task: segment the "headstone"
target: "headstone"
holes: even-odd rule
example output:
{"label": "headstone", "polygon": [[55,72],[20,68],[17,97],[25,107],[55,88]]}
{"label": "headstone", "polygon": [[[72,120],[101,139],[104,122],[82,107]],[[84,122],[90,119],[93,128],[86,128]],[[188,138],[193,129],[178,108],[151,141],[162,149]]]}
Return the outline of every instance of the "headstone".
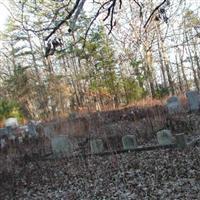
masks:
{"label": "headstone", "polygon": [[20,128],[20,136],[23,138],[29,137],[28,126],[29,125],[26,125],[18,127]]}
{"label": "headstone", "polygon": [[3,137],[1,140],[0,138],[0,146],[2,150],[6,145],[6,141]]}
{"label": "headstone", "polygon": [[5,120],[5,127],[8,127],[15,128],[19,126],[17,118],[9,118]]}
{"label": "headstone", "polygon": [[136,139],[134,135],[125,135],[127,136],[123,136],[122,139],[123,147],[125,150],[132,149],[136,148],[137,146],[137,144]]}
{"label": "headstone", "polygon": [[10,134],[8,137],[9,140],[14,142],[16,138],[17,137],[13,134]]}
{"label": "headstone", "polygon": [[8,129],[6,128],[0,128],[0,138],[4,136],[7,136],[8,134]]}
{"label": "headstone", "polygon": [[190,111],[198,111],[199,109],[200,102],[199,99],[199,95],[198,91],[188,91],[186,94],[188,101]]}
{"label": "headstone", "polygon": [[24,131],[24,132],[28,132],[28,125],[23,125],[25,126],[20,126],[20,129]]}
{"label": "headstone", "polygon": [[185,148],[187,145],[187,139],[185,134],[183,133],[179,133],[181,134],[177,134],[175,135],[177,147],[180,148]]}
{"label": "headstone", "polygon": [[73,145],[69,138],[67,136],[63,135],[58,135],[60,136],[54,136],[51,140],[52,149],[54,154],[54,155],[58,156],[62,156],[63,154],[63,156],[70,155],[73,153]]}
{"label": "headstone", "polygon": [[96,154],[100,153],[104,151],[104,147],[103,140],[101,139],[94,139],[90,141],[90,143],[91,153]]}
{"label": "headstone", "polygon": [[6,127],[7,131],[7,136],[9,140],[13,140],[14,141],[16,137],[16,129],[15,128],[11,126],[8,126]]}
{"label": "headstone", "polygon": [[157,133],[157,138],[159,145],[169,145],[173,143],[173,139],[172,134],[170,130],[162,130],[158,132]]}
{"label": "headstone", "polygon": [[19,143],[19,144],[23,143],[23,137],[19,137],[17,138]]}
{"label": "headstone", "polygon": [[30,122],[29,124],[28,122],[28,133],[33,136],[37,136],[38,134],[36,130],[36,125],[34,123]]}
{"label": "headstone", "polygon": [[174,96],[170,97],[167,101],[166,107],[167,107],[169,113],[172,114],[180,112],[182,109],[182,107],[179,99],[177,98],[179,97]]}
{"label": "headstone", "polygon": [[47,138],[51,139],[54,135],[53,127],[48,125],[49,126],[45,126],[43,130],[44,130],[44,134]]}

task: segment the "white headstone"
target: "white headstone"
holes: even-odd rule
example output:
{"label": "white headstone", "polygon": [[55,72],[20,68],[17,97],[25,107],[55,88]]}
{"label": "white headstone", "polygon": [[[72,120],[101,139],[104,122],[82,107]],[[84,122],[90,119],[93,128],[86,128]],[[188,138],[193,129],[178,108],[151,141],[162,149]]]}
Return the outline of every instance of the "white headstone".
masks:
{"label": "white headstone", "polygon": [[177,98],[179,97],[174,96],[170,97],[167,101],[166,107],[167,107],[169,113],[172,114],[180,112],[182,109],[182,107],[179,99]]}
{"label": "white headstone", "polygon": [[60,136],[53,136],[55,137],[51,138],[51,142],[53,153],[58,156],[63,155],[71,155],[73,152],[73,145],[69,138],[67,136],[63,135],[58,135]]}
{"label": "white headstone", "polygon": [[199,99],[199,95],[198,91],[188,91],[186,94],[188,101],[190,111],[198,111],[199,109],[200,102]]}
{"label": "white headstone", "polygon": [[94,139],[90,141],[90,143],[91,153],[96,154],[96,153],[100,153],[104,151],[104,147],[103,140],[101,139]]}
{"label": "white headstone", "polygon": [[157,138],[159,145],[169,145],[173,143],[173,138],[172,134],[170,130],[162,130],[158,132],[157,133]]}
{"label": "white headstone", "polygon": [[123,148],[126,150],[131,149],[133,149],[137,147],[137,144],[136,139],[134,135],[126,135],[122,137]]}
{"label": "white headstone", "polygon": [[17,118],[9,118],[5,120],[5,127],[10,127],[15,128],[19,126]]}

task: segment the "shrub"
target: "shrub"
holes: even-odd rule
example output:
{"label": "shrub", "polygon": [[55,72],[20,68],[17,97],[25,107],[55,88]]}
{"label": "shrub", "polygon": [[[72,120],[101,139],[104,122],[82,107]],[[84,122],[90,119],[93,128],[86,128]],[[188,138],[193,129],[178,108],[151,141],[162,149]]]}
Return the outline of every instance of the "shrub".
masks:
{"label": "shrub", "polygon": [[10,117],[14,117],[18,119],[18,121],[21,121],[24,117],[21,111],[20,106],[17,102],[12,100],[11,100],[4,99],[0,100],[0,121],[2,121]]}

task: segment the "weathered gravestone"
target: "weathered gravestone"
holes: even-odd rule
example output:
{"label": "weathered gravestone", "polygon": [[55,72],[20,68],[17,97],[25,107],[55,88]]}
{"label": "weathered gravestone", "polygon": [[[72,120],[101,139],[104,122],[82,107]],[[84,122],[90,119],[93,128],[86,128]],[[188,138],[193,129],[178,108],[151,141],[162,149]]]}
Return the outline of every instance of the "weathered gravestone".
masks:
{"label": "weathered gravestone", "polygon": [[199,104],[200,106],[199,99],[199,95],[198,91],[188,91],[186,94],[188,101],[188,103],[190,111],[198,111],[199,109]]}
{"label": "weathered gravestone", "polygon": [[51,142],[52,148],[54,155],[58,156],[71,155],[73,152],[73,145],[69,138],[68,137],[63,135],[58,135],[60,136],[53,136],[55,137],[51,138]]}
{"label": "weathered gravestone", "polygon": [[179,97],[174,96],[170,97],[167,101],[166,106],[168,110],[169,113],[172,114],[180,112],[182,109],[182,107],[179,99],[177,98]]}
{"label": "weathered gravestone", "polygon": [[16,137],[16,132],[15,128],[11,126],[8,126],[6,127],[8,135],[7,136],[9,140],[14,141],[15,141]]}
{"label": "weathered gravestone", "polygon": [[172,134],[170,130],[162,130],[158,132],[157,133],[157,138],[159,145],[169,145],[173,143],[173,138]]}
{"label": "weathered gravestone", "polygon": [[136,139],[134,135],[126,135],[122,137],[123,149],[128,150],[129,149],[133,149],[137,147],[137,144]]}
{"label": "weathered gravestone", "polygon": [[54,135],[55,134],[53,130],[53,127],[50,125],[48,125],[43,128],[44,132],[44,134],[47,138],[51,139]]}
{"label": "weathered gravestone", "polygon": [[0,138],[4,136],[8,136],[8,129],[6,128],[0,128]]}
{"label": "weathered gravestone", "polygon": [[100,153],[104,151],[104,144],[102,139],[92,139],[90,142],[91,153],[96,154]]}
{"label": "weathered gravestone", "polygon": [[187,139],[185,134],[183,133],[179,133],[181,134],[176,134],[175,136],[176,140],[176,144],[178,148],[185,148],[187,145]]}
{"label": "weathered gravestone", "polygon": [[28,133],[32,136],[38,136],[38,134],[36,130],[36,125],[34,123],[30,122],[29,124],[28,122]]}
{"label": "weathered gravestone", "polygon": [[3,149],[6,145],[6,140],[3,138],[1,138],[0,141],[0,148]]}
{"label": "weathered gravestone", "polygon": [[19,144],[23,143],[23,137],[19,137],[17,138],[19,143]]}

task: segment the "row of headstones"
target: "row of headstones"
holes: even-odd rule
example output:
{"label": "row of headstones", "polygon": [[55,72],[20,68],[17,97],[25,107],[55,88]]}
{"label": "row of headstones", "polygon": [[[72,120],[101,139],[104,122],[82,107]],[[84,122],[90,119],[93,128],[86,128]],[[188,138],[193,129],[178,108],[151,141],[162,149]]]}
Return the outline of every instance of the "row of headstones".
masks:
{"label": "row of headstones", "polygon": [[[178,147],[183,148],[187,146],[187,140],[185,134],[179,134],[175,135],[175,140],[170,130],[162,130],[158,132],[157,131],[157,136],[158,144],[162,146],[173,144],[174,144],[174,139],[177,146]],[[52,149],[54,154],[57,155],[61,154],[70,155],[73,153],[74,149],[73,145],[69,138],[67,136],[61,135],[55,137],[51,139]],[[138,148],[136,137],[133,135],[126,135],[122,137],[123,150],[129,150]],[[90,149],[92,154],[96,154],[101,153],[105,151],[103,139],[97,138],[98,139],[94,139],[90,140]]]}
{"label": "row of headstones", "polygon": [[34,124],[30,123],[29,124],[25,126],[17,127],[8,126],[4,128],[0,128],[0,149],[4,149],[9,143],[9,141],[16,143],[16,142],[20,144],[24,142],[25,138],[30,138],[38,136],[38,134],[36,130],[36,126]]}
{"label": "row of headstones", "polygon": [[[198,91],[188,91],[186,94],[186,95],[188,102],[189,110],[192,111],[199,111],[200,105],[200,100]],[[182,106],[180,101],[178,97],[177,96],[174,96],[170,97],[167,101],[166,105],[169,112],[169,113],[173,114],[174,113],[181,112],[182,110]]]}
{"label": "row of headstones", "polygon": [[29,123],[25,126],[7,126],[4,128],[0,128],[0,138],[4,136],[7,136],[8,138],[12,136],[16,136],[18,134],[16,133],[21,134],[22,134],[26,133],[29,137],[33,137],[38,135],[37,131],[36,130],[36,125],[32,124],[34,123]]}

